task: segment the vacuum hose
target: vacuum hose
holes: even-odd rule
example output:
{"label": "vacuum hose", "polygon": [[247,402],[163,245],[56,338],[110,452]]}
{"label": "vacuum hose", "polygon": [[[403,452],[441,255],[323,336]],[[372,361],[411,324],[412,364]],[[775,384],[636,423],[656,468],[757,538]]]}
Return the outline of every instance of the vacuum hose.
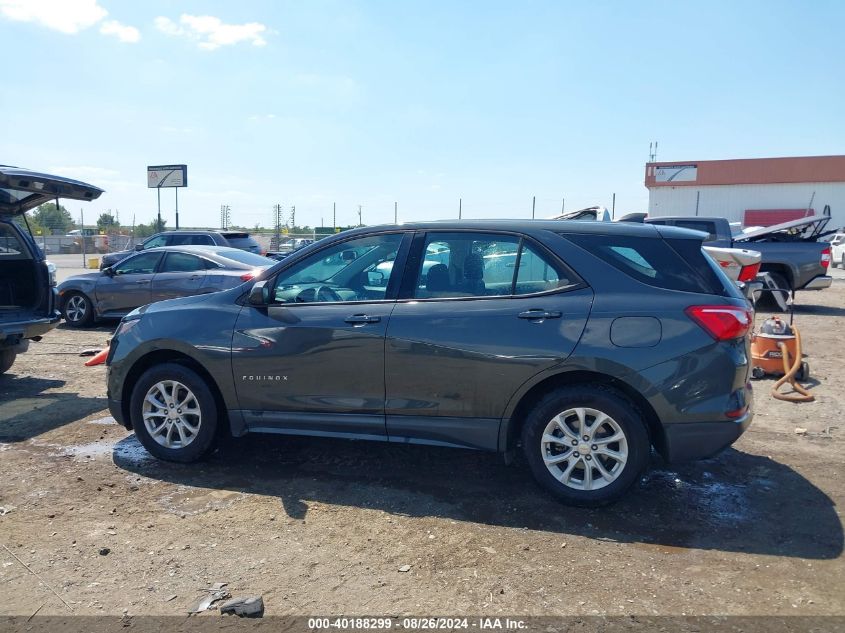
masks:
{"label": "vacuum hose", "polygon": [[[790,369],[789,362],[789,353],[786,344],[783,342],[777,343],[782,355],[784,371],[784,376],[778,380],[772,389],[772,395],[775,399],[791,402],[809,402],[814,401],[814,396],[797,382],[795,377],[801,366],[802,361],[801,338],[800,333],[797,327],[792,326],[796,341],[796,351],[794,361]],[[792,385],[794,393],[785,394],[779,392],[779,388],[788,382]]]}

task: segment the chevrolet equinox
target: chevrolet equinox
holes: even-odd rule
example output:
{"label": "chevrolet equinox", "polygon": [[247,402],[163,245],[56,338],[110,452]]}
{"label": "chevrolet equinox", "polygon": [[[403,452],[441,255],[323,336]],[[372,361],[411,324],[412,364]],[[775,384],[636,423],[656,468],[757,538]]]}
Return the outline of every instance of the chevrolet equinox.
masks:
{"label": "chevrolet equinox", "polygon": [[668,226],[581,222],[496,220],[424,223],[355,229],[313,243],[239,287],[214,294],[163,301],[136,309],[122,320],[110,344],[108,386],[109,410],[159,459],[190,463],[208,454],[219,441],[253,432],[363,439],[479,449],[511,454],[520,447],[537,482],[566,503],[595,506],[619,498],[646,468],[652,446],[669,461],[710,457],[734,442],[751,423],[752,407],[748,358],[752,311],[736,287],[702,250],[703,233]]}

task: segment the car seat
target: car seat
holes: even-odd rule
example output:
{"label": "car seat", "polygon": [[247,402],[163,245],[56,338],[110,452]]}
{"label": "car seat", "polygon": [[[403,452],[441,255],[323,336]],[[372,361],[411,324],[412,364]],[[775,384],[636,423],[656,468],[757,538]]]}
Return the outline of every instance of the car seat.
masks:
{"label": "car seat", "polygon": [[429,269],[426,280],[426,290],[430,293],[442,293],[450,290],[451,286],[448,267],[443,264],[435,264]]}
{"label": "car seat", "polygon": [[463,285],[463,289],[471,294],[480,296],[486,294],[486,286],[483,280],[484,266],[484,262],[482,256],[477,253],[470,253],[464,260],[464,275],[465,281]]}

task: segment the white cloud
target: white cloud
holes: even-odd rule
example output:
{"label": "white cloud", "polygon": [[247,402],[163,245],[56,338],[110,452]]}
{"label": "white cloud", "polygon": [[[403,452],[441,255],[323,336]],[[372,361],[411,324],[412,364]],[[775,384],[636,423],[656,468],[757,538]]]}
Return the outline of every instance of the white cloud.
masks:
{"label": "white cloud", "polygon": [[121,42],[128,43],[137,43],[141,38],[140,32],[137,28],[123,24],[115,20],[109,20],[102,23],[100,29],[100,33],[106,35],[111,35],[117,37]]}
{"label": "white cloud", "polygon": [[25,22],[34,22],[48,28],[68,34],[75,34],[94,25],[105,17],[109,13],[94,0],[0,0],[0,11],[8,19]]}
{"label": "white cloud", "polygon": [[263,46],[267,43],[263,36],[268,32],[267,28],[264,24],[253,22],[242,24],[225,24],[220,18],[213,16],[196,16],[182,13],[178,23],[166,17],[162,16],[155,18],[154,23],[156,28],[163,33],[172,36],[181,36],[197,42],[198,47],[207,50],[214,50],[222,46],[227,46],[249,41],[255,46]]}
{"label": "white cloud", "polygon": [[134,43],[139,41],[141,37],[139,30],[135,27],[124,25],[114,19],[102,22],[109,12],[98,4],[98,0],[0,0],[0,14],[13,21],[31,22],[72,36],[101,22],[100,33],[117,37],[121,42]]}

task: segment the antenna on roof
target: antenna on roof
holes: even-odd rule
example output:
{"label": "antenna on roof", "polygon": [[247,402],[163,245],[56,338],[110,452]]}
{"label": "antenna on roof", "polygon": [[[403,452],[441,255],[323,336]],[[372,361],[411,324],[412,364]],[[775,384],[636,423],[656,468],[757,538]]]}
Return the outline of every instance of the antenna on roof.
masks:
{"label": "antenna on roof", "polygon": [[653,141],[655,142],[650,142],[649,147],[649,162],[656,162],[658,145],[658,141]]}

